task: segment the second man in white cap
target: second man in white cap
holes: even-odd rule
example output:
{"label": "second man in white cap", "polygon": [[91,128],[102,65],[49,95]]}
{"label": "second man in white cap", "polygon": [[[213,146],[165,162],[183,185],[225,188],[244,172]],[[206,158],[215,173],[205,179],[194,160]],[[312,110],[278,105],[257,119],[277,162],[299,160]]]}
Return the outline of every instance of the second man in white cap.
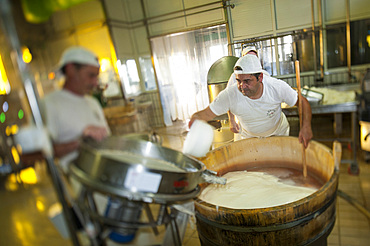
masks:
{"label": "second man in white cap", "polygon": [[78,150],[81,140],[88,137],[98,141],[102,140],[110,134],[110,130],[104,115],[103,110],[97,100],[90,95],[91,91],[95,89],[98,85],[98,80],[100,65],[97,56],[91,51],[83,47],[77,46],[73,46],[64,51],[58,65],[59,70],[64,74],[65,81],[62,89],[54,91],[46,96],[43,101],[43,107],[46,120],[46,124],[52,138],[54,146],[55,156],[59,158],[60,165],[65,172],[68,172],[68,164],[78,156]]}

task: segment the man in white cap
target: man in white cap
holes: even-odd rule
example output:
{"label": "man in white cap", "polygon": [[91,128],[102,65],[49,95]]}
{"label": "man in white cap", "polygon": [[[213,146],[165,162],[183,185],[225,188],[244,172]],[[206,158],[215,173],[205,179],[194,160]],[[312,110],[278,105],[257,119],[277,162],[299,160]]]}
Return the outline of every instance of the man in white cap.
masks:
{"label": "man in white cap", "polygon": [[[228,114],[230,130],[234,133],[234,140],[240,140],[241,137],[239,131],[239,125],[236,121],[235,119],[235,115],[229,111],[228,110]],[[258,53],[256,47],[254,46],[246,46],[242,51],[242,57],[248,54],[257,56],[258,58]],[[230,86],[236,83],[237,82],[236,79],[235,73],[232,73],[228,81],[227,86]],[[265,70],[262,71],[262,72],[264,76],[270,76],[270,74]]]}
{"label": "man in white cap", "polygon": [[[228,87],[221,91],[212,103],[205,109],[195,113],[190,119],[189,126],[197,119],[209,121],[218,116],[226,113],[230,110],[238,119],[240,124],[239,126],[242,139],[256,137],[283,136],[289,135],[289,124],[281,108],[281,103],[284,102],[290,106],[298,105],[299,101],[297,92],[284,81],[264,75],[259,59],[254,55],[248,54],[238,59],[234,67],[234,72],[236,77],[237,83]],[[299,140],[306,148],[309,142],[312,138],[311,119],[312,115],[310,105],[306,99],[302,97],[303,119],[303,125],[299,133]]]}
{"label": "man in white cap", "polygon": [[[256,55],[254,56],[258,57],[258,53],[256,47],[254,46],[246,46],[242,51],[242,57],[248,54],[252,55]],[[229,78],[227,86],[229,86],[235,83],[236,83],[236,78],[234,73],[232,74],[231,74],[230,78]],[[266,70],[262,70],[262,72],[264,75],[265,76],[270,76],[270,75]]]}
{"label": "man in white cap", "polygon": [[53,141],[54,147],[55,157],[59,157],[60,165],[66,173],[69,163],[78,156],[77,150],[82,138],[88,137],[98,141],[103,139],[111,133],[107,123],[102,109],[99,103],[94,97],[90,96],[90,92],[98,86],[98,78],[100,66],[97,56],[92,52],[82,47],[76,46],[68,49],[63,53],[59,63],[59,68],[65,77],[65,82],[63,88],[47,95],[43,100],[42,104],[45,116],[46,125]]}

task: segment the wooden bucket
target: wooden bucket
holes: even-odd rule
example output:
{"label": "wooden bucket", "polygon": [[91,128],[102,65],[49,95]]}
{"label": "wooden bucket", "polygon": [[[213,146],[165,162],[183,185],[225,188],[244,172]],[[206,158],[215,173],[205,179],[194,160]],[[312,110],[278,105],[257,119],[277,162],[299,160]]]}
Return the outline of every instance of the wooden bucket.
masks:
{"label": "wooden bucket", "polygon": [[[336,194],[338,182],[338,163],[340,163],[340,156],[335,158],[331,149],[317,142],[311,141],[305,153],[308,173],[320,177],[324,184],[319,190],[307,197],[288,204],[272,207],[256,209],[233,209],[210,204],[197,198],[195,202],[198,235],[202,245],[234,245],[326,245],[326,239],[335,223],[336,207]],[[238,141],[211,151],[204,158],[200,159],[210,170],[218,171],[221,175],[230,171],[243,170],[248,169],[248,165],[255,166],[261,163],[271,162],[295,164],[302,169],[302,147],[297,138],[293,137],[271,137],[261,139],[255,138]]]}

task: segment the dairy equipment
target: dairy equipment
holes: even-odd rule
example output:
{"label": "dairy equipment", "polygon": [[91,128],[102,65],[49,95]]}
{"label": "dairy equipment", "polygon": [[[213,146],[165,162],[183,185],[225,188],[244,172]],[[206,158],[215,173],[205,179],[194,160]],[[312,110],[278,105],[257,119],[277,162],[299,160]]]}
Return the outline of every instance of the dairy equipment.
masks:
{"label": "dairy equipment", "polygon": [[[72,176],[82,183],[83,188],[77,203],[84,215],[82,219],[84,225],[92,224],[95,232],[91,238],[93,245],[98,245],[109,237],[124,242],[132,240],[137,229],[145,227],[152,227],[154,232],[157,233],[157,226],[170,224],[167,228],[172,232],[172,245],[182,245],[177,220],[179,215],[178,210],[172,209],[171,205],[187,203],[198,195],[200,191],[198,184],[208,182],[225,184],[226,180],[216,176],[210,171],[205,168],[204,164],[197,160],[180,152],[160,146],[151,142],[115,136],[110,137],[99,143],[91,141],[83,144],[80,149],[80,154],[77,160],[71,164],[70,169]],[[104,194],[108,200],[108,206],[103,213],[99,212],[94,197],[94,193]],[[159,206],[157,218],[153,216],[152,209],[155,204]],[[141,214],[144,210],[147,219],[143,222]]]}
{"label": "dairy equipment", "polygon": [[[234,66],[236,62],[239,58],[234,56],[224,56],[213,63],[209,70],[207,75],[207,79],[209,99],[211,103],[219,93],[227,87],[228,80],[233,72]],[[228,126],[228,119],[227,115],[220,115],[222,116],[216,117],[214,121],[210,122],[217,129],[214,132],[214,137],[213,148],[216,148],[225,144],[233,141],[234,135],[230,130]]]}
{"label": "dairy equipment", "polygon": [[365,152],[364,157],[366,161],[370,161],[370,137],[369,139],[370,133],[370,69],[367,69],[366,73],[362,81],[361,87],[360,104],[359,110],[360,132],[360,139],[361,147]]}
{"label": "dairy equipment", "polygon": [[[252,209],[234,209],[214,205],[197,198],[195,204],[198,234],[202,245],[326,245],[326,239],[334,225],[336,217],[336,195],[341,155],[341,146],[338,142],[334,142],[333,151],[324,145],[312,140],[306,151],[308,172],[319,178],[323,184],[319,190],[300,200],[277,206]],[[297,137],[270,137],[268,138],[256,138],[240,140],[211,151],[202,160],[207,167],[217,171],[222,174],[232,171],[252,170],[256,167],[264,166],[269,167],[280,166],[293,167],[297,170],[302,171],[302,165],[301,160],[302,150]]]}
{"label": "dairy equipment", "polygon": [[230,76],[233,72],[233,69],[235,64],[238,59],[237,57],[233,56],[224,56],[213,63],[208,72],[207,77],[208,90],[209,94],[209,99],[211,103],[217,95],[224,89],[226,88],[228,80],[229,80]]}

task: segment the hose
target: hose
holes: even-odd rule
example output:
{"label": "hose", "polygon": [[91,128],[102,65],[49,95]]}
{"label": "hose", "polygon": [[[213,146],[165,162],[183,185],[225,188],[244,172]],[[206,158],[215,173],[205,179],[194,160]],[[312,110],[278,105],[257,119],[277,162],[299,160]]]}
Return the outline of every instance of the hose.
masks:
{"label": "hose", "polygon": [[370,219],[370,211],[368,210],[356,200],[344,192],[338,189],[337,194],[348,202],[356,208],[361,212],[369,219]]}

